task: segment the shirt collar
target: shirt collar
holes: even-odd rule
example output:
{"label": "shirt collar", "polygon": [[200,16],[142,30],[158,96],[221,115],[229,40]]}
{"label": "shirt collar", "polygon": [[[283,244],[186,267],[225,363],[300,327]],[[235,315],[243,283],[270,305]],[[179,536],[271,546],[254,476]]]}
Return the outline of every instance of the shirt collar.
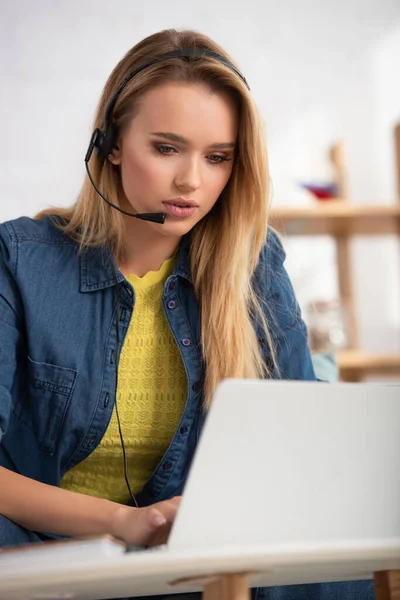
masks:
{"label": "shirt collar", "polygon": [[[114,266],[117,284],[125,280],[123,275],[118,268],[114,257],[109,249],[104,247],[86,249],[80,256],[80,292],[87,292],[97,291],[115,285],[113,273],[113,266]],[[183,237],[179,246],[176,264],[174,270],[173,275],[185,278],[192,284],[192,278],[190,270],[190,236],[188,234]]]}

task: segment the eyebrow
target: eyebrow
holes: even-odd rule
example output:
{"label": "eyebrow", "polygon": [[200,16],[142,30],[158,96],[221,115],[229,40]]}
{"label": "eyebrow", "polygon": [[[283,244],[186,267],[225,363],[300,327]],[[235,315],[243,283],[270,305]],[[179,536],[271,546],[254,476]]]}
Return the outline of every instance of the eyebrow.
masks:
{"label": "eyebrow", "polygon": [[[167,132],[154,132],[150,135],[157,137],[160,137],[170,141],[180,143],[184,145],[188,145],[191,143],[187,139],[179,135],[173,133]],[[211,144],[209,147],[213,149],[234,149],[236,145],[233,141],[228,143],[221,143]]]}

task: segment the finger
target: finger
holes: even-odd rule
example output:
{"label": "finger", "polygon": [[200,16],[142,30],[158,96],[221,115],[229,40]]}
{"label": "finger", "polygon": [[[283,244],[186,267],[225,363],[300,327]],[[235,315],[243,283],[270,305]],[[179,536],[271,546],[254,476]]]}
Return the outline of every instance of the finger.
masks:
{"label": "finger", "polygon": [[149,512],[149,523],[151,527],[156,529],[163,526],[167,525],[168,519],[168,518],[160,509],[153,507],[152,507]]}
{"label": "finger", "polygon": [[141,516],[139,523],[137,532],[144,545],[156,545],[161,543],[165,543],[168,537],[180,503],[180,497],[175,497],[169,500],[161,502],[143,509],[139,509]]}
{"label": "finger", "polygon": [[157,510],[162,513],[162,514],[170,523],[174,520],[179,507],[179,503],[177,501],[169,500],[156,505]]}
{"label": "finger", "polygon": [[155,545],[164,544],[168,539],[172,524],[172,521],[167,519],[165,515],[160,511],[156,508],[152,507],[149,512],[149,518],[150,528],[146,537],[146,545]]}

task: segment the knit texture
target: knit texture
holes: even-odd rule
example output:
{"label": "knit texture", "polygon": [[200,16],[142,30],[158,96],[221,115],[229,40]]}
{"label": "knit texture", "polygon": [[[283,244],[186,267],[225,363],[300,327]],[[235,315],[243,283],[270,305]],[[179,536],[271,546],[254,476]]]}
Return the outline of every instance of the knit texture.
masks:
{"label": "knit texture", "polygon": [[[162,304],[163,289],[166,280],[173,270],[174,262],[173,258],[164,263],[158,272],[151,271],[141,278],[131,274],[127,278],[135,290],[135,303],[134,310],[122,349],[118,371],[118,382],[117,403],[127,458],[129,481],[134,495],[141,491],[165,453],[175,433],[185,405],[187,393],[187,377],[179,350],[169,327]],[[88,458],[69,471],[62,480],[61,486],[66,489],[127,504],[131,501],[124,477],[123,458],[115,407],[105,434],[99,444]]]}

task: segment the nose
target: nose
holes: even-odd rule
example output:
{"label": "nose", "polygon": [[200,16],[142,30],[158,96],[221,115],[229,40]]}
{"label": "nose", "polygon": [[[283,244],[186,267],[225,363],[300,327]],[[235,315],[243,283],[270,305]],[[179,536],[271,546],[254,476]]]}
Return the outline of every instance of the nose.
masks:
{"label": "nose", "polygon": [[177,188],[181,190],[186,193],[193,192],[199,189],[201,184],[201,177],[199,160],[195,158],[190,158],[184,162],[181,166],[180,170],[176,173],[174,182]]}

